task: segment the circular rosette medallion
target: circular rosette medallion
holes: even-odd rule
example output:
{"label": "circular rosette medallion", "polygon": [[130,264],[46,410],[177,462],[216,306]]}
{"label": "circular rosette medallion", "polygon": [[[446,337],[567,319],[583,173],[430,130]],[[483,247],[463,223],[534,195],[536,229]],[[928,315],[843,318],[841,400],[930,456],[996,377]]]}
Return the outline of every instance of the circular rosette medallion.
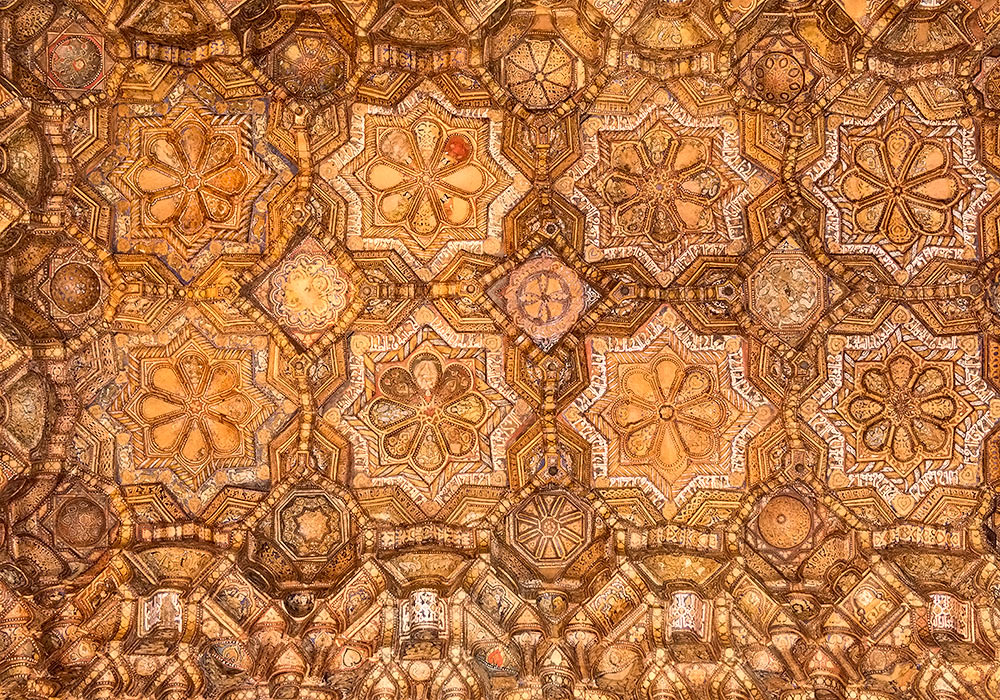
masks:
{"label": "circular rosette medallion", "polygon": [[334,323],[346,306],[349,290],[349,285],[342,272],[324,256],[305,253],[300,253],[282,264],[271,280],[269,300],[275,313],[283,324],[305,332],[312,332],[324,329]]}
{"label": "circular rosette medallion", "polygon": [[554,258],[544,256],[529,260],[513,271],[504,294],[507,309],[515,323],[535,340],[555,340],[567,333],[585,311],[587,294],[580,277],[570,268]]}
{"label": "circular rosette medallion", "polygon": [[64,35],[55,41],[49,48],[49,76],[59,87],[76,90],[85,90],[94,86],[103,76],[104,54],[102,46],[92,37],[80,35]]}

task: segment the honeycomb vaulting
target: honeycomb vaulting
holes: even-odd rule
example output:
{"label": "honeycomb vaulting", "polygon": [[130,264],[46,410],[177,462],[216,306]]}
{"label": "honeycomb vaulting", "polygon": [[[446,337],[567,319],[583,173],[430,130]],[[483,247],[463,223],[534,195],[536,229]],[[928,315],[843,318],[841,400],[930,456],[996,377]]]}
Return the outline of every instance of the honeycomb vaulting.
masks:
{"label": "honeycomb vaulting", "polygon": [[1000,200],[1000,0],[0,0],[0,700],[1000,700]]}

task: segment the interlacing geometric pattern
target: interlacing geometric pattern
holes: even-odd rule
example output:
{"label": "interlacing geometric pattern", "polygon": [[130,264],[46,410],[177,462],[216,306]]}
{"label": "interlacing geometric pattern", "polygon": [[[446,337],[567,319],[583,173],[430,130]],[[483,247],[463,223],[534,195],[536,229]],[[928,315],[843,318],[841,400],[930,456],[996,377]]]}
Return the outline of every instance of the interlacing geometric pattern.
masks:
{"label": "interlacing geometric pattern", "polygon": [[0,0],[0,700],[1000,700],[1000,0]]}

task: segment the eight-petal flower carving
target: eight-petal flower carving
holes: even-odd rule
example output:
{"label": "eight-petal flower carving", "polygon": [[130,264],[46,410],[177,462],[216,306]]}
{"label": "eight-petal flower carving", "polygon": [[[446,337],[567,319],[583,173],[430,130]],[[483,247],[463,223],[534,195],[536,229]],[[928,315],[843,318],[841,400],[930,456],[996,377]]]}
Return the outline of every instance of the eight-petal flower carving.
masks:
{"label": "eight-petal flower carving", "polygon": [[906,352],[895,354],[884,362],[860,367],[858,373],[860,378],[853,393],[847,398],[843,412],[858,431],[857,449],[858,459],[891,459],[891,466],[904,477],[912,472],[921,460],[931,458],[948,458],[951,454],[955,427],[972,409],[951,387],[951,372],[933,363],[921,362]]}
{"label": "eight-petal flower carving", "polygon": [[586,513],[574,500],[561,493],[540,493],[526,501],[511,517],[512,532],[515,545],[537,563],[542,565],[554,562],[569,562],[583,549],[590,537],[590,521]]}
{"label": "eight-petal flower carving", "polygon": [[896,245],[909,245],[920,235],[946,234],[951,221],[953,205],[967,192],[968,187],[953,169],[950,156],[945,146],[934,141],[921,139],[903,123],[895,125],[883,138],[862,138],[853,146],[853,166],[846,171],[839,181],[840,192],[853,206],[853,225],[863,234],[884,234]]}
{"label": "eight-petal flower carving", "polygon": [[420,246],[426,249],[431,245],[443,226],[461,227],[475,226],[476,198],[492,184],[494,178],[475,160],[474,139],[467,133],[447,129],[435,120],[424,118],[414,123],[411,129],[389,128],[379,134],[376,147],[378,155],[367,169],[364,180],[376,193],[376,221],[381,224],[404,226]]}
{"label": "eight-petal flower carving", "polygon": [[567,98],[573,87],[578,60],[557,41],[550,39],[526,39],[515,47],[504,59],[506,86],[528,109],[540,109],[550,107]]}
{"label": "eight-petal flower carving", "polygon": [[727,188],[725,179],[711,163],[711,140],[687,136],[679,137],[664,127],[653,129],[637,141],[628,141],[614,144],[610,160],[612,172],[603,182],[603,195],[613,207],[616,225],[626,235],[647,237],[656,243],[669,244],[686,234],[712,232],[715,228],[719,203]]}
{"label": "eight-petal flower carving", "polygon": [[145,216],[158,224],[176,225],[184,235],[196,235],[209,222],[223,223],[232,219],[237,203],[236,198],[248,188],[249,180],[247,172],[239,163],[237,143],[231,134],[215,134],[199,121],[191,120],[153,138],[148,143],[145,160],[135,175],[136,188],[146,197],[142,204]]}
{"label": "eight-petal flower carving", "polygon": [[416,470],[433,494],[437,489],[437,478],[450,462],[476,460],[479,455],[479,428],[490,414],[487,402],[476,390],[474,377],[468,368],[457,362],[444,363],[437,355],[429,352],[420,352],[412,358],[407,367],[391,366],[378,379],[379,396],[372,401],[365,414],[366,422],[378,433],[382,453],[386,459],[378,476],[397,475],[408,469]]}
{"label": "eight-petal flower carving", "polygon": [[249,466],[254,463],[254,432],[265,419],[264,410],[267,400],[251,382],[249,369],[250,357],[247,351],[216,349],[200,338],[184,334],[165,347],[139,349],[135,351],[136,361],[129,369],[129,380],[113,409],[113,414],[121,420],[131,435],[135,465],[141,468],[167,467],[176,471],[179,477],[195,489],[218,467]]}
{"label": "eight-petal flower carving", "polygon": [[148,425],[149,446],[157,452],[173,456],[190,465],[198,465],[213,456],[225,457],[238,453],[242,442],[241,424],[250,416],[253,407],[249,399],[239,392],[239,373],[230,363],[211,363],[202,355],[189,351],[179,357],[175,363],[164,363],[151,372],[148,390],[139,401],[138,412]]}
{"label": "eight-petal flower carving", "polygon": [[652,366],[636,365],[621,368],[622,397],[609,408],[607,416],[614,428],[622,434],[622,449],[629,460],[651,460],[657,464],[668,481],[675,482],[690,460],[704,460],[719,452],[719,435],[730,420],[730,410],[726,403],[717,393],[717,381],[712,369],[699,365],[684,366],[677,358],[666,356],[658,359]]}

